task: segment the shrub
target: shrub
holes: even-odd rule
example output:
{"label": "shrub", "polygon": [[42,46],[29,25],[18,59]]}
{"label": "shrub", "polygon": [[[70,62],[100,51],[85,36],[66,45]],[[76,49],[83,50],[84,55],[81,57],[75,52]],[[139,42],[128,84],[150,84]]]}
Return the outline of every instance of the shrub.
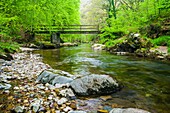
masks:
{"label": "shrub", "polygon": [[19,50],[19,45],[16,43],[6,43],[0,42],[0,53],[4,53],[5,52],[9,53],[13,53]]}
{"label": "shrub", "polygon": [[169,45],[170,41],[170,36],[162,36],[158,38],[152,40],[152,43],[157,46],[164,46],[165,45],[170,47],[170,43]]}

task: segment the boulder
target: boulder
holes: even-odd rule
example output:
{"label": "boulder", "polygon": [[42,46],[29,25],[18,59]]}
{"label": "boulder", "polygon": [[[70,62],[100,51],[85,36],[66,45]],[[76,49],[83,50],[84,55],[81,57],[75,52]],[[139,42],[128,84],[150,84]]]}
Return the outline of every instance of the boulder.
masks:
{"label": "boulder", "polygon": [[150,41],[140,37],[140,34],[136,33],[130,33],[128,37],[122,42],[117,44],[109,49],[109,50],[111,53],[118,52],[124,52],[135,53],[136,50],[143,48],[147,48],[149,51],[149,49],[152,45]]}
{"label": "boulder", "polygon": [[125,109],[119,108],[115,108],[113,109],[108,113],[151,113],[149,112],[141,109],[133,108],[129,108]]}
{"label": "boulder", "polygon": [[105,45],[101,44],[94,44],[93,46],[92,44],[92,49],[95,50],[104,50],[105,49]]}
{"label": "boulder", "polygon": [[59,84],[66,84],[72,82],[73,79],[63,76],[59,76],[57,77],[56,77],[50,82],[52,85]]}
{"label": "boulder", "polygon": [[74,94],[75,93],[78,95],[82,96],[91,95],[103,95],[112,93],[117,91],[120,90],[120,86],[117,82],[116,80],[115,80],[111,77],[107,75],[99,75],[93,74],[88,76],[84,76],[76,79],[77,78],[73,79],[70,77],[74,76],[66,72],[56,70],[54,71],[49,70],[45,70],[38,76],[37,81],[38,82],[45,83],[43,84],[47,83],[51,84],[56,87],[65,85],[72,88],[74,92],[74,93],[69,90],[63,90],[63,95],[65,95],[67,97],[75,97]]}
{"label": "boulder", "polygon": [[77,95],[85,96],[90,95],[103,95],[112,93],[117,91],[120,90],[120,87],[116,80],[115,80],[111,77],[107,75],[98,75],[92,74],[94,75],[86,76],[73,80],[70,84],[71,87]]}
{"label": "boulder", "polygon": [[67,46],[78,46],[78,44],[76,43],[71,43],[67,42],[69,43],[60,43],[61,48],[63,45],[64,47]]}
{"label": "boulder", "polygon": [[58,84],[64,84],[69,83],[74,79],[64,76],[63,77],[63,72],[61,71],[54,71],[57,73],[54,73],[48,70],[46,70],[42,72],[38,77],[36,81],[38,82],[45,83],[49,83],[53,85]]}

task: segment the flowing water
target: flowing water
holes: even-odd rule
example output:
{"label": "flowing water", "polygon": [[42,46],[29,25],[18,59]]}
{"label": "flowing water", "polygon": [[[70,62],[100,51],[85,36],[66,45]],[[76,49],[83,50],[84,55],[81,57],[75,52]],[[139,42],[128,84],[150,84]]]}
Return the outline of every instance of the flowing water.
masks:
{"label": "flowing water", "polygon": [[58,49],[50,50],[39,50],[34,52],[43,55],[43,61],[51,66],[55,69],[59,69],[68,72],[72,74],[86,75],[95,74],[104,74],[111,75],[123,84],[124,88],[119,92],[112,94],[112,99],[107,101],[107,103],[115,103],[124,107],[130,107],[141,108],[149,111],[155,113],[170,113],[170,62],[156,61],[132,57],[128,56],[118,56],[112,55],[104,51],[93,51],[90,47],[90,45],[81,45],[77,47],[66,47]]}

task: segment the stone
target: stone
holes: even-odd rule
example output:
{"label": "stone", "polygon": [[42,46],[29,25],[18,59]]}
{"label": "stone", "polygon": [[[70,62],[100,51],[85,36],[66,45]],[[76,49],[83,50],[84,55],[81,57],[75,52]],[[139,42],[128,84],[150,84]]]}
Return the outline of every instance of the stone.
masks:
{"label": "stone", "polygon": [[86,113],[88,112],[82,111],[70,111],[67,113]]}
{"label": "stone", "polygon": [[117,81],[113,79],[113,78],[108,75],[98,75],[92,74],[94,75],[86,76],[73,80],[70,84],[71,87],[77,95],[87,96],[88,95],[95,95],[108,94],[116,92],[119,90],[120,90],[120,86],[117,82]]}
{"label": "stone", "polygon": [[16,86],[12,89],[16,90],[19,90],[19,87]]}
{"label": "stone", "polygon": [[66,105],[69,106],[70,106],[71,103],[67,102]]}
{"label": "stone", "polygon": [[56,75],[49,71],[44,70],[44,71],[41,72],[36,81],[39,82],[46,83],[50,82],[50,80],[59,75]]}
{"label": "stone", "polygon": [[163,60],[166,58],[164,56],[160,56],[160,55],[156,57],[156,59]]}
{"label": "stone", "polygon": [[53,99],[53,95],[49,95],[48,99],[51,100]]}
{"label": "stone", "polygon": [[64,47],[67,46],[78,46],[78,44],[77,43],[73,43],[67,42],[69,43],[60,43],[61,48],[63,45]]}
{"label": "stone", "polygon": [[108,99],[112,99],[112,97],[111,96],[100,96],[100,100],[101,99],[105,101],[110,100]]}
{"label": "stone", "polygon": [[0,65],[4,63],[6,61],[4,59],[0,59]]}
{"label": "stone", "polygon": [[36,100],[35,98],[33,103],[31,103],[32,110],[35,112],[37,112],[39,109],[41,105],[41,100],[37,99]]}
{"label": "stone", "polygon": [[55,113],[60,113],[60,110],[56,110]]}
{"label": "stone", "polygon": [[25,103],[25,104],[29,102],[28,100],[24,100],[23,103]]}
{"label": "stone", "polygon": [[104,50],[105,49],[105,45],[101,44],[94,44],[93,46],[92,44],[92,49],[95,50]]}
{"label": "stone", "polygon": [[115,103],[113,105],[112,103],[112,108],[117,108],[119,105]]}
{"label": "stone", "polygon": [[24,106],[18,106],[13,110],[17,113],[23,113],[24,111]]}
{"label": "stone", "polygon": [[42,85],[44,84],[39,84],[35,86],[38,86],[36,87],[43,90],[44,89],[46,88]]}
{"label": "stone", "polygon": [[[124,52],[126,53],[127,52],[128,54],[126,55],[130,55],[129,54],[130,53],[134,53],[139,49],[146,48],[148,49],[152,47],[152,45],[150,41],[146,39],[140,38],[140,34],[138,33],[130,33],[129,35],[124,41],[117,44],[112,47],[109,48],[109,50],[111,53]],[[119,55],[122,55],[122,53],[121,54],[119,53]]]}
{"label": "stone", "polygon": [[56,74],[52,72],[50,71],[52,70],[45,70],[43,71],[42,71],[40,75],[38,77],[36,81],[38,82],[45,83],[49,83],[53,85],[58,84],[64,84],[69,83],[74,79],[64,76],[60,76],[62,75],[61,71],[57,71],[57,70],[55,71],[59,73]]}
{"label": "stone", "polygon": [[0,90],[3,89],[7,90],[11,88],[11,85],[6,83],[0,83]]}
{"label": "stone", "polygon": [[61,98],[62,99],[58,100],[57,104],[60,105],[61,105],[67,102],[68,101],[67,98],[63,98],[65,97]]}
{"label": "stone", "polygon": [[62,104],[62,107],[65,108],[66,106],[66,104]]}
{"label": "stone", "polygon": [[1,53],[0,55],[0,59],[2,59],[10,61],[14,59],[12,55],[8,53],[4,54],[2,55]]}
{"label": "stone", "polygon": [[110,106],[104,106],[103,109],[109,111],[113,110],[112,109],[112,107]]}
{"label": "stone", "polygon": [[110,113],[106,110],[98,110],[97,113]]}
{"label": "stone", "polygon": [[75,97],[75,95],[71,89],[69,88],[61,90],[59,94],[62,96],[67,97],[71,97],[69,98],[74,97]]}
{"label": "stone", "polygon": [[65,112],[68,112],[69,111],[73,109],[68,106],[62,110]]}
{"label": "stone", "polygon": [[103,109],[103,106],[99,105],[101,106],[98,106],[98,109],[101,110]]}
{"label": "stone", "polygon": [[57,77],[56,77],[51,81],[52,85],[59,84],[64,84],[72,82],[73,79],[63,76],[59,76]]}
{"label": "stone", "polygon": [[108,113],[151,113],[149,112],[141,109],[133,108],[125,108],[127,109],[119,108],[115,108],[113,109]]}
{"label": "stone", "polygon": [[13,70],[9,67],[4,67],[2,68],[4,72],[11,72]]}
{"label": "stone", "polygon": [[70,105],[71,108],[75,110],[77,109],[77,106],[75,102],[72,102]]}

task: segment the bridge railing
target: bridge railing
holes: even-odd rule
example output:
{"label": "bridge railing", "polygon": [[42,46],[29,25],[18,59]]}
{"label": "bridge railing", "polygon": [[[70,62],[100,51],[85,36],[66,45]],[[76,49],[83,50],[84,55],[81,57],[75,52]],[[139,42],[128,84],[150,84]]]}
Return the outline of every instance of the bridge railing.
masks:
{"label": "bridge railing", "polygon": [[56,25],[39,25],[35,26],[31,26],[33,29],[32,28],[33,32],[36,31],[48,31],[52,32],[55,31],[53,32],[60,31],[99,31],[99,25],[66,25],[62,26]]}

